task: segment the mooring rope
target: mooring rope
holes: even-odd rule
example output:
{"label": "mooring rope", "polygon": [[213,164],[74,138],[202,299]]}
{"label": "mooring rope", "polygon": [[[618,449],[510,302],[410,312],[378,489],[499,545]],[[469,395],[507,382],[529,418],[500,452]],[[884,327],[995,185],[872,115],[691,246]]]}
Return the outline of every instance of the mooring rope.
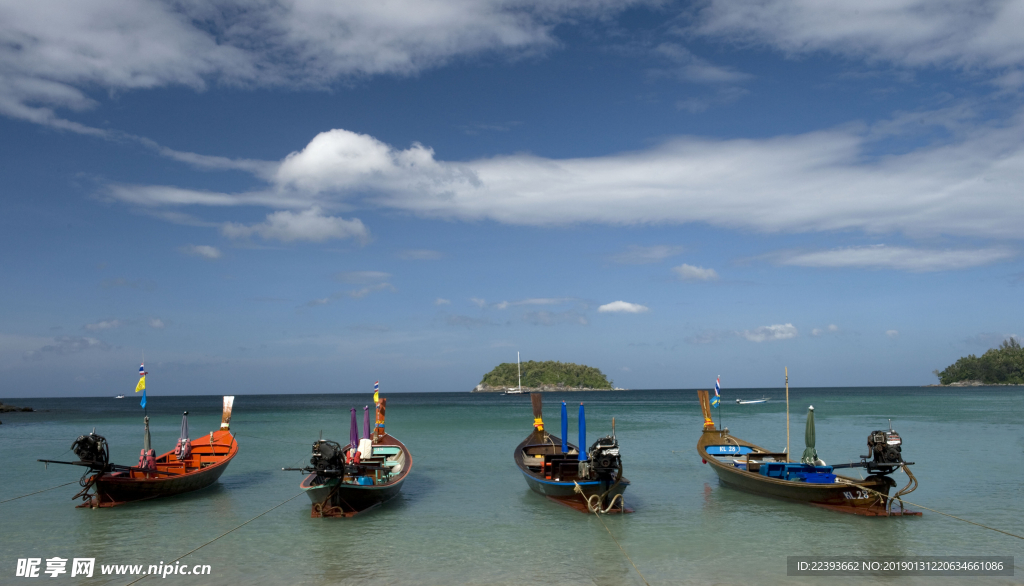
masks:
{"label": "mooring rope", "polygon": [[[173,564],[178,561],[197,551],[255,520],[302,495],[304,492],[300,492],[254,517],[208,541],[188,552],[169,562],[168,565]],[[131,586],[144,579],[149,576],[148,574],[142,576],[126,585]]]}
{"label": "mooring rope", "polygon": [[[925,506],[907,501],[902,501],[909,505],[923,509],[977,526],[1020,539],[1024,540],[1024,536],[1019,535],[972,521],[936,510]],[[848,484],[878,495],[884,499],[891,499],[887,495],[868,487],[849,482]]]}
{"label": "mooring rope", "polygon": [[23,495],[2,501],[0,503],[1,504],[29,496],[58,488],[79,482],[80,481],[76,480],[61,485],[55,486]]}
{"label": "mooring rope", "polygon": [[[645,578],[631,558],[618,541],[604,522],[600,513],[600,505],[595,508],[591,506],[589,499],[587,499],[588,509],[592,511],[623,554],[643,581],[645,585],[650,586],[649,582]],[[579,484],[575,481],[573,481],[575,486],[574,490],[585,497]],[[615,496],[621,498],[621,494]],[[614,503],[614,497],[611,502]]]}

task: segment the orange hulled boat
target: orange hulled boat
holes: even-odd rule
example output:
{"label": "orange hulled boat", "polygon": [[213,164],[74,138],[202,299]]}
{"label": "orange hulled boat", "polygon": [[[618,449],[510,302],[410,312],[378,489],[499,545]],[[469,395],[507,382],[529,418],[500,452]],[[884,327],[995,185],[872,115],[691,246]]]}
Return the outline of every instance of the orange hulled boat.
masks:
{"label": "orange hulled boat", "polygon": [[94,433],[81,436],[74,442],[71,448],[79,458],[79,462],[62,462],[50,460],[39,460],[43,462],[84,466],[88,468],[81,480],[82,489],[72,499],[83,499],[78,507],[99,508],[183,493],[205,488],[218,480],[238,451],[238,444],[230,430],[230,420],[234,396],[224,396],[221,429],[189,440],[188,425],[188,411],[183,414],[181,435],[174,449],[157,457],[150,447],[149,416],[145,416],[144,446],[137,466],[128,466],[109,463],[107,439]]}

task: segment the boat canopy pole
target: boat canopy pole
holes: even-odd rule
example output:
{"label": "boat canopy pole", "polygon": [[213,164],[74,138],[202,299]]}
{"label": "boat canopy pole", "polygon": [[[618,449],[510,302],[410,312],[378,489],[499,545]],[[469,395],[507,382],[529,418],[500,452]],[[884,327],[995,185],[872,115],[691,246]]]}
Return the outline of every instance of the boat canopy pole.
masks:
{"label": "boat canopy pole", "polygon": [[364,406],[363,429],[363,435],[361,439],[371,439],[371,431],[369,419],[368,405]]}
{"label": "boat canopy pole", "polygon": [[352,407],[351,412],[350,439],[350,441],[353,451],[358,445],[359,439],[359,435],[356,414],[356,409]]}
{"label": "boat canopy pole", "polygon": [[578,461],[587,461],[586,444],[586,424],[585,419],[584,404],[581,402],[579,410],[579,452]]}
{"label": "boat canopy pole", "polygon": [[790,455],[790,427],[789,404],[789,395],[788,372],[788,366],[785,369],[786,400],[786,437],[787,435],[786,448],[787,462],[791,460]]}
{"label": "boat canopy pole", "polygon": [[568,430],[567,407],[566,403],[564,400],[561,405],[561,427],[562,449],[562,454],[566,454],[568,451],[568,445],[567,438]]}

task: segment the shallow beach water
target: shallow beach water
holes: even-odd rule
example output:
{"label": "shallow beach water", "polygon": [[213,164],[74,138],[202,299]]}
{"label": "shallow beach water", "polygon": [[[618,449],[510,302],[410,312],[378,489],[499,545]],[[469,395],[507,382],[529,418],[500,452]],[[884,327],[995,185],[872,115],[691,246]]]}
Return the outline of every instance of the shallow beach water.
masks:
{"label": "shallow beach water", "polygon": [[[1024,566],[1024,541],[926,511],[920,518],[862,518],[745,493],[722,486],[694,451],[702,421],[695,390],[544,393],[546,425],[558,431],[560,401],[570,404],[570,439],[575,442],[577,405],[586,402],[588,444],[610,432],[613,416],[630,487],[624,495],[634,514],[597,520],[531,493],[512,461],[512,450],[532,428],[529,397],[458,393],[388,393],[387,431],[409,446],[415,461],[400,498],[354,519],[310,519],[310,502],[303,494],[187,557],[185,563],[211,565],[211,576],[168,576],[163,582],[181,584],[643,584],[607,531],[611,532],[651,584],[931,584],[928,577],[787,577],[786,558],[793,555],[1009,555]],[[101,510],[74,509],[75,484],[0,505],[0,584],[34,583],[14,576],[17,558],[96,557],[97,573],[92,579],[40,576],[43,583],[126,584],[135,578],[99,575],[99,564],[157,564],[172,560],[299,493],[300,473],[279,470],[308,463],[311,442],[319,436],[347,442],[350,408],[369,404],[370,393],[355,395],[238,395],[231,426],[240,444],[239,454],[216,485],[195,493]],[[948,389],[907,387],[791,389],[791,444],[794,454],[802,453],[807,405],[815,405],[818,454],[830,464],[857,461],[870,431],[892,425],[904,438],[904,452],[921,484],[909,501],[1020,535],[1024,534],[1024,392],[1015,388]],[[136,463],[142,440],[142,412],[135,396],[122,400],[103,398],[4,400],[41,411],[0,415],[0,500],[78,479],[80,468],[37,463],[36,458],[74,460],[68,448],[75,438],[94,429],[110,441],[112,462]],[[780,451],[786,442],[784,389],[727,390],[718,416],[735,436]],[[171,448],[178,435],[181,411],[188,410],[193,438],[219,426],[220,396],[149,396],[153,442],[158,454]],[[1014,577],[943,578],[947,583],[1022,584],[1024,573],[1018,568]],[[768,404],[737,406],[734,399],[772,397]],[[895,474],[899,487],[907,476]]]}

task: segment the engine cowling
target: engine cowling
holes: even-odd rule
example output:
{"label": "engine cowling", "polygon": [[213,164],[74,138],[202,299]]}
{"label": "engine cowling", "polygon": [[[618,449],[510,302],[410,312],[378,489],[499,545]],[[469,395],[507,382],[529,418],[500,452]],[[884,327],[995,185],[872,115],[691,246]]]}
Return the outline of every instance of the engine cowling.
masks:
{"label": "engine cowling", "polygon": [[105,438],[94,433],[80,436],[76,439],[71,448],[74,453],[80,458],[80,461],[92,464],[104,466],[109,462],[108,450],[107,443]]}
{"label": "engine cowling", "polygon": [[868,471],[879,471],[886,473],[893,471],[897,466],[893,465],[902,463],[902,439],[896,431],[890,430],[877,430],[870,433],[867,442],[871,460]]}
{"label": "engine cowling", "polygon": [[597,477],[604,479],[611,478],[617,475],[621,465],[619,447],[617,440],[614,436],[605,436],[594,442],[588,451],[588,457],[590,468]]}
{"label": "engine cowling", "polygon": [[319,473],[329,470],[342,470],[344,465],[344,456],[341,445],[336,442],[329,440],[319,440],[313,443],[312,455],[310,462],[311,467]]}

